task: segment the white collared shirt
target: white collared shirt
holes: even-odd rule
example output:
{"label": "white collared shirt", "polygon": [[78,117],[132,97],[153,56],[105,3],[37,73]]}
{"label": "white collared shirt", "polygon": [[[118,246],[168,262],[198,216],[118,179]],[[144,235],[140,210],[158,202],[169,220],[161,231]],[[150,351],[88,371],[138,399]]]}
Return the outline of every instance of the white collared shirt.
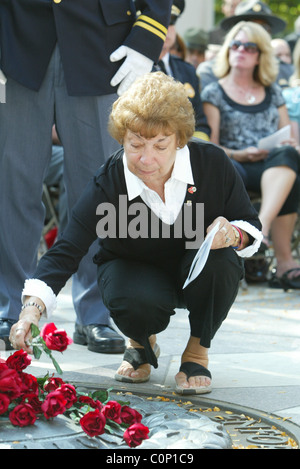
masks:
{"label": "white collared shirt", "polygon": [[169,62],[169,55],[170,55],[168,52],[167,55],[166,53],[162,59],[161,59],[164,64],[166,71],[169,76],[173,76],[173,75]]}
{"label": "white collared shirt", "polygon": [[176,151],[176,158],[171,176],[164,185],[165,203],[155,191],[151,189],[139,178],[128,169],[126,156],[124,151],[123,159],[125,178],[129,201],[140,196],[146,205],[166,224],[172,225],[175,221],[182,207],[186,194],[188,184],[194,184],[190,161],[189,150],[187,146]]}

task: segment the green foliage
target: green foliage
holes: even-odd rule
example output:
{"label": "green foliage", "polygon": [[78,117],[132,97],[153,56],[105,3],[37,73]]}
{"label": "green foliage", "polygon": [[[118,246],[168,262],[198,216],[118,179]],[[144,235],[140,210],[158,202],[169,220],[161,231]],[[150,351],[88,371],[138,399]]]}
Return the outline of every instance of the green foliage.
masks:
{"label": "green foliage", "polygon": [[[264,3],[268,5],[271,10],[272,10],[273,14],[280,17],[287,22],[287,26],[285,30],[277,36],[283,37],[290,33],[294,31],[294,23],[297,17],[300,16],[300,4],[299,0],[286,0],[285,2],[276,0],[265,0]],[[222,0],[215,0],[215,10],[216,24],[224,17],[222,13],[221,4],[222,6]]]}

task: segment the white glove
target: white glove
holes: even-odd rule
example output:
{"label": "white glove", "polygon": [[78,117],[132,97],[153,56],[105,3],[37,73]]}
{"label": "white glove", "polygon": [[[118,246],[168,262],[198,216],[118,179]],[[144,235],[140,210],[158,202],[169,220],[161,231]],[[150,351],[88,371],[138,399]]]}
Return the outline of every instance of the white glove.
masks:
{"label": "white glove", "polygon": [[6,84],[7,80],[6,77],[0,69],[0,103],[5,103],[6,101]]}
{"label": "white glove", "polygon": [[110,55],[110,61],[115,62],[127,57],[123,63],[114,76],[110,82],[111,86],[117,86],[120,82],[117,92],[119,96],[125,92],[129,87],[138,77],[143,75],[151,71],[154,63],[152,60],[140,53],[126,46],[122,45],[117,49]]}

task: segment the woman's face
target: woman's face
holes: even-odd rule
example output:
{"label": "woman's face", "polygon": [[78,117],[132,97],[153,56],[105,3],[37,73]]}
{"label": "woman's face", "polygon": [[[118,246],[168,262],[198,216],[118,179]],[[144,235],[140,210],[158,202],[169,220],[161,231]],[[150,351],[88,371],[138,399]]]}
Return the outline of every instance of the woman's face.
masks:
{"label": "woman's face", "polygon": [[152,138],[147,139],[140,135],[129,130],[127,130],[125,135],[123,144],[127,160],[128,169],[143,181],[146,185],[159,184],[163,184],[170,178],[175,160],[176,155],[177,139],[176,134],[167,135],[159,134]]}
{"label": "woman's face", "polygon": [[248,69],[253,70],[259,63],[259,58],[260,54],[258,49],[253,51],[253,47],[248,50],[242,45],[251,42],[253,45],[253,42],[249,40],[248,36],[245,32],[240,30],[233,40],[237,43],[240,42],[241,44],[240,46],[234,49],[230,47],[229,54],[229,63],[231,68]]}

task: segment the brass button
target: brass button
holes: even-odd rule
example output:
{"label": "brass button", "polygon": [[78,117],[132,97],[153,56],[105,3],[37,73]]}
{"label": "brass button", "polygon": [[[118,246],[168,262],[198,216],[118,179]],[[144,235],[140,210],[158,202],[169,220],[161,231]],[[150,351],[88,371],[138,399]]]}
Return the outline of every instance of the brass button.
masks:
{"label": "brass button", "polygon": [[53,0],[55,4],[56,2],[57,4],[62,2],[60,1],[62,0]]}
{"label": "brass button", "polygon": [[127,10],[127,16],[130,16],[131,15],[131,11],[129,10]]}

